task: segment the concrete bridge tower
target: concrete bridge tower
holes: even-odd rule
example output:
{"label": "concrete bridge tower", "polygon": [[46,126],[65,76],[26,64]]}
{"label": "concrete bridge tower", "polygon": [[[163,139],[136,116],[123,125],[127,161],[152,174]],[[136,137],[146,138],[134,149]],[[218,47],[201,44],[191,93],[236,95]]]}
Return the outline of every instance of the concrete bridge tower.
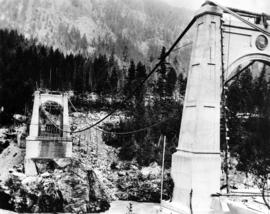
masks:
{"label": "concrete bridge tower", "polygon": [[221,19],[222,13],[218,8],[209,4],[205,4],[196,15],[197,20],[193,26],[195,27],[195,36],[193,42],[193,46],[187,84],[179,141],[177,151],[172,158],[172,175],[174,182],[174,189],[172,203],[163,203],[162,206],[169,209],[168,213],[190,213],[191,205],[194,214],[204,214],[210,212],[211,202],[211,194],[219,192],[220,186],[221,167],[220,150],[220,105],[221,83],[222,66],[221,61]]}
{"label": "concrete bridge tower", "polygon": [[192,202],[192,208],[194,213],[208,213],[211,206],[211,194],[219,192],[220,186],[221,167],[220,154],[220,110],[221,78],[222,71],[221,58],[221,11],[216,7],[206,4],[201,9],[197,15],[197,20],[195,24],[195,35],[191,59],[182,120],[178,147],[176,152],[172,158],[172,175],[175,182],[173,197],[173,202],[180,211],[189,211]]}
{"label": "concrete bridge tower", "polygon": [[[68,103],[68,94],[52,93],[44,92],[46,93],[41,93],[40,91],[36,91],[35,93],[33,109],[29,133],[29,135],[26,139],[26,146],[25,169],[25,173],[28,175],[33,175],[37,174],[36,168],[34,160],[43,159],[47,159],[68,158],[72,157],[72,143],[69,132],[69,126]],[[53,112],[50,115],[46,110],[47,107],[47,110]]]}
{"label": "concrete bridge tower", "polygon": [[[212,205],[213,199],[211,195],[220,192],[221,163],[220,150],[220,111],[221,95],[223,83],[225,83],[237,74],[239,66],[248,65],[255,61],[270,63],[270,47],[268,42],[270,35],[267,20],[270,20],[270,16],[237,9],[223,7],[211,2],[206,2],[197,13],[194,18],[196,19],[193,25],[195,29],[185,98],[178,146],[177,152],[173,154],[171,171],[174,182],[174,188],[172,202],[162,202],[161,206],[163,210],[162,213],[175,214],[187,214],[191,213],[196,214],[223,213],[213,209]],[[260,24],[257,20],[263,20]],[[253,18],[254,22],[250,23]]]}

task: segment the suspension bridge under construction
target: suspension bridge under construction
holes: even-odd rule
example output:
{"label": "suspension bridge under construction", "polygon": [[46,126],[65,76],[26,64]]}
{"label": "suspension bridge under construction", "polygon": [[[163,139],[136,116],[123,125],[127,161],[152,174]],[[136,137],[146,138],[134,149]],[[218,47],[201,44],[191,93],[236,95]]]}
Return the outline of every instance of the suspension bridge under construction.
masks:
{"label": "suspension bridge under construction", "polygon": [[[234,213],[230,210],[226,210],[222,202],[218,196],[220,191],[221,164],[220,147],[220,140],[221,112],[226,115],[226,93],[227,85],[242,71],[256,61],[270,64],[270,55],[268,23],[270,16],[237,9],[224,7],[208,0],[202,6],[191,21],[165,55],[148,74],[138,87],[134,89],[133,93],[140,89],[140,88],[177,46],[186,33],[193,27],[195,32],[192,44],[192,49],[181,127],[177,152],[173,154],[171,172],[174,183],[173,197],[171,201],[162,201],[159,213],[172,214],[187,214]],[[72,143],[70,134],[90,129],[95,127],[115,112],[115,108],[99,121],[79,130],[71,131],[69,123],[68,106],[68,95],[36,92],[29,135],[27,139],[26,148],[25,168],[26,174],[36,173],[33,159],[68,158],[72,158]],[[42,117],[48,117],[46,111],[56,115],[49,118],[51,122],[46,124]],[[49,110],[45,104],[49,102],[54,103]],[[245,211],[241,213],[257,213]],[[224,131],[227,132],[226,123]],[[123,101],[127,101],[132,95]],[[226,134],[226,141],[229,135]]]}

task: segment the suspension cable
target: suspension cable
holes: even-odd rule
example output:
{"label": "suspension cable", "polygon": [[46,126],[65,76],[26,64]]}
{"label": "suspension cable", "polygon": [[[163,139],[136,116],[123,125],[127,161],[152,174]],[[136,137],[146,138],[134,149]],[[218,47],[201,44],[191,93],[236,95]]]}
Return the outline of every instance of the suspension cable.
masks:
{"label": "suspension cable", "polygon": [[[171,119],[176,119],[178,118],[174,118],[170,117],[172,118],[168,118],[164,120],[157,122],[153,124],[136,130],[123,132],[118,132],[105,130],[99,127],[98,126],[94,127],[93,128],[106,134],[124,135],[132,134],[144,131],[151,128],[159,125],[166,122],[167,121]],[[77,110],[77,109],[73,104],[71,100],[69,98],[69,101],[71,105],[74,109],[76,112]],[[86,123],[89,125],[91,125],[88,120],[91,119],[86,116],[85,119]]]}
{"label": "suspension cable", "polygon": [[75,112],[78,112],[77,108],[76,108],[69,98],[68,97],[68,101],[73,109],[74,109]]}
{"label": "suspension cable", "polygon": [[224,11],[225,11],[241,21],[246,24],[253,28],[270,37],[270,32],[265,30],[257,25],[252,23],[249,21],[241,17],[240,15],[228,8],[216,3],[212,1],[208,1],[209,3],[214,5],[220,8]]}
{"label": "suspension cable", "polygon": [[187,47],[193,44],[193,42],[188,42],[190,43],[187,43],[181,46],[174,49],[173,52],[180,50],[183,48]]}
{"label": "suspension cable", "polygon": [[119,132],[109,131],[99,128],[101,127],[94,128],[104,133],[109,134],[124,135],[132,134],[144,131],[151,128],[159,125],[163,123],[164,123],[170,119],[176,119],[174,118],[167,118],[167,119],[160,121],[149,126],[135,130],[131,131],[123,132]]}
{"label": "suspension cable", "polygon": [[230,78],[224,82],[224,86],[225,86],[236,77],[239,75],[245,70],[251,66],[256,62],[256,60],[252,60],[252,61],[247,64],[247,65],[242,68],[234,75]]}

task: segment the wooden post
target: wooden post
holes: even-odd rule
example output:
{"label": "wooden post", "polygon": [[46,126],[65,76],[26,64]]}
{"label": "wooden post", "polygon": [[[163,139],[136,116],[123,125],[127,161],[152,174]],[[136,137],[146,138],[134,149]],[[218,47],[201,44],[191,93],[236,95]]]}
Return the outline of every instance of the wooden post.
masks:
{"label": "wooden post", "polygon": [[161,179],[161,189],[160,198],[160,202],[162,202],[163,187],[164,177],[164,168],[165,154],[166,140],[166,136],[164,136],[163,139],[163,151],[162,160],[162,164]]}
{"label": "wooden post", "polygon": [[96,128],[96,153],[97,159],[96,163],[98,163],[99,156],[98,158],[99,154],[98,155],[99,152],[99,147],[98,143],[99,145],[97,131],[98,131]]}

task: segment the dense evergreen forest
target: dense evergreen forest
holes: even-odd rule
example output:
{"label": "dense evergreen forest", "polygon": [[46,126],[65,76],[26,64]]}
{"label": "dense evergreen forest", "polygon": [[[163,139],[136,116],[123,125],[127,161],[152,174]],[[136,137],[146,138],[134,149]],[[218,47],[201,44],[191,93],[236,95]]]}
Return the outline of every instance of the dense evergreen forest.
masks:
{"label": "dense evergreen forest", "polygon": [[[118,93],[118,90],[124,88],[126,81],[131,82],[136,78],[137,80],[143,77],[147,73],[145,65],[140,62],[136,65],[132,60],[120,68],[113,52],[110,56],[102,55],[94,55],[90,58],[85,58],[81,55],[64,55],[60,52],[51,48],[40,45],[36,45],[36,41],[27,41],[22,35],[18,35],[16,31],[0,30],[0,73],[1,77],[0,81],[0,103],[5,109],[5,113],[21,113],[24,109],[25,104],[29,104],[32,98],[31,95],[36,88],[44,88],[63,91],[72,90],[79,93],[86,92],[95,92],[99,94],[108,94],[112,95]],[[138,70],[137,76],[133,76],[132,72],[134,72]],[[10,102],[16,98],[16,103]],[[128,69],[132,73],[128,76]],[[128,57],[126,52],[124,57]],[[128,86],[125,91],[129,91]]]}
{"label": "dense evergreen forest", "polygon": [[[58,90],[62,91],[73,90],[79,93],[87,91],[106,94],[107,93],[116,91],[119,78],[124,78],[124,71],[120,69],[114,57],[113,52],[109,59],[104,55],[93,56],[92,58],[85,58],[81,55],[64,55],[57,50],[40,45],[36,45],[36,41],[27,41],[22,35],[18,35],[16,31],[0,30],[0,37],[0,102],[4,109],[2,116],[7,119],[11,114],[24,112],[25,106],[31,109],[31,103],[33,91],[38,88],[44,88],[52,90]],[[17,102],[11,102],[15,100]]]}
{"label": "dense evergreen forest", "polygon": [[[256,176],[255,180],[261,188],[269,178],[270,154],[270,145],[269,141],[270,137],[270,95],[269,78],[267,74],[268,67],[264,65],[260,74],[255,76],[251,69],[246,70],[231,83],[226,92],[228,97],[227,102],[227,112],[229,144],[229,148],[230,154],[238,159],[237,169],[247,173],[251,173]],[[221,136],[222,142],[222,147],[224,150],[224,136]]]}

